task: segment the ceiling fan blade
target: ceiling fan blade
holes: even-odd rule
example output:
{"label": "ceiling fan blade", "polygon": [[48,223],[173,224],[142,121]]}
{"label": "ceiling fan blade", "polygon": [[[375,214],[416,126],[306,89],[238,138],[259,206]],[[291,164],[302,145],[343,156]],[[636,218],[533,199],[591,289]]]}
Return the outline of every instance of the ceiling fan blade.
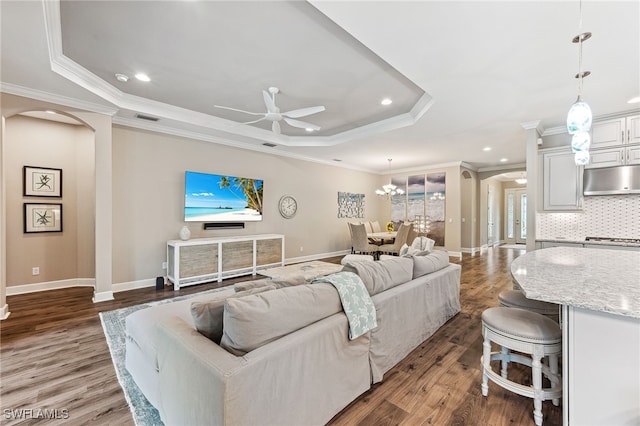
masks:
{"label": "ceiling fan blade", "polygon": [[262,118],[256,120],[240,123],[238,124],[251,124],[256,123],[260,121],[262,121],[266,119],[266,117],[262,117]]}
{"label": "ceiling fan blade", "polygon": [[310,107],[298,109],[282,113],[282,115],[293,118],[297,118],[306,116],[314,114],[321,112],[325,110],[325,106],[313,106],[315,107]]}
{"label": "ceiling fan blade", "polygon": [[252,115],[265,115],[265,113],[256,113],[238,109],[234,108],[216,105],[214,105],[214,107],[224,109],[240,112]]}
{"label": "ceiling fan blade", "polygon": [[284,120],[290,125],[294,127],[307,129],[311,129],[315,131],[319,130],[322,128],[321,127],[314,124],[309,123],[297,120],[290,119],[285,117]]}
{"label": "ceiling fan blade", "polygon": [[274,121],[272,124],[272,131],[277,134],[281,134],[281,129],[280,125],[278,121]]}
{"label": "ceiling fan blade", "polygon": [[268,111],[269,112],[273,113],[277,113],[280,111],[279,110],[276,106],[274,100],[271,96],[267,91],[263,90],[263,96],[266,107]]}

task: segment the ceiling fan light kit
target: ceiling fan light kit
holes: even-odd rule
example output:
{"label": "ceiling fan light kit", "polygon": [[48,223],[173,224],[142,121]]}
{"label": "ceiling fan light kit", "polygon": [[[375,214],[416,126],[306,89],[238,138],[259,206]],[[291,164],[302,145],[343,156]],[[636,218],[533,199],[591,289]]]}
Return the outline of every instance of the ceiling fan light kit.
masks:
{"label": "ceiling fan light kit", "polygon": [[252,112],[224,106],[214,105],[215,107],[253,115],[261,116],[261,118],[246,122],[240,124],[251,124],[263,121],[272,121],[271,131],[276,134],[281,134],[281,127],[280,122],[283,121],[292,127],[304,129],[308,132],[317,131],[322,128],[317,125],[295,119],[297,118],[304,117],[325,111],[325,106],[316,106],[297,109],[285,112],[281,112],[279,107],[276,106],[275,97],[281,91],[276,87],[269,87],[268,91],[262,90],[263,98],[267,111],[262,113]]}

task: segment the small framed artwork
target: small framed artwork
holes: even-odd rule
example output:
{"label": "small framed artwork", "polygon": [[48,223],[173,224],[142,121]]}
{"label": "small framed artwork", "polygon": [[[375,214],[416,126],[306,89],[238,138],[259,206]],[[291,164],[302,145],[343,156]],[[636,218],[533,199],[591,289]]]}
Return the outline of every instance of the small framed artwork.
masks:
{"label": "small framed artwork", "polygon": [[49,197],[62,197],[62,169],[25,166],[23,168],[23,196]]}
{"label": "small framed artwork", "polygon": [[62,204],[46,204],[24,203],[24,233],[58,232],[62,232]]}

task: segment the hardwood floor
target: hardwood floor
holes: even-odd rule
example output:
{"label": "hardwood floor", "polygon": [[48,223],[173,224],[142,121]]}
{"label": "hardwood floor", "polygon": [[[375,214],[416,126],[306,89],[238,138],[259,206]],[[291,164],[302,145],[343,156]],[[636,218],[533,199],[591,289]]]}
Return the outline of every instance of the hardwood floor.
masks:
{"label": "hardwood floor", "polygon": [[[7,425],[54,424],[77,425],[91,423],[95,424],[134,425],[113,367],[98,315],[99,311],[105,311],[217,287],[219,283],[184,288],[176,292],[168,288],[157,292],[152,288],[116,293],[114,301],[92,304],[92,288],[78,288],[43,292],[7,297],[11,313],[8,319],[0,322],[0,422]],[[520,254],[520,250],[495,248],[477,256],[466,256],[459,262],[462,266],[461,295],[462,311],[385,375],[383,382],[374,386],[332,419],[332,425],[533,425],[533,400],[505,391],[491,382],[488,397],[480,396],[480,358],[482,347],[479,316],[486,307],[495,306],[499,291],[512,287],[509,269],[510,262]],[[562,425],[562,408],[543,402],[544,426]],[[528,384],[528,368],[514,368],[515,377]],[[46,410],[59,418],[46,421],[32,417],[43,414],[37,410]],[[32,409],[21,419],[13,419],[10,411],[20,409]],[[222,284],[226,285],[248,279],[244,278],[225,280]],[[339,263],[340,257],[325,260]]]}

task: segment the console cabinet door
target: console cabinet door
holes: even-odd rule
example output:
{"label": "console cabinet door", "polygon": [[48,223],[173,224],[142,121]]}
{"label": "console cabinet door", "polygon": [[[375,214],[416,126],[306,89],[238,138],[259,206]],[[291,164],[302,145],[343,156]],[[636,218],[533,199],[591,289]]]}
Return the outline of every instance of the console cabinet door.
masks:
{"label": "console cabinet door", "polygon": [[582,194],[582,167],[575,166],[574,155],[571,151],[547,152],[543,154],[543,210],[556,211],[581,210]]}

